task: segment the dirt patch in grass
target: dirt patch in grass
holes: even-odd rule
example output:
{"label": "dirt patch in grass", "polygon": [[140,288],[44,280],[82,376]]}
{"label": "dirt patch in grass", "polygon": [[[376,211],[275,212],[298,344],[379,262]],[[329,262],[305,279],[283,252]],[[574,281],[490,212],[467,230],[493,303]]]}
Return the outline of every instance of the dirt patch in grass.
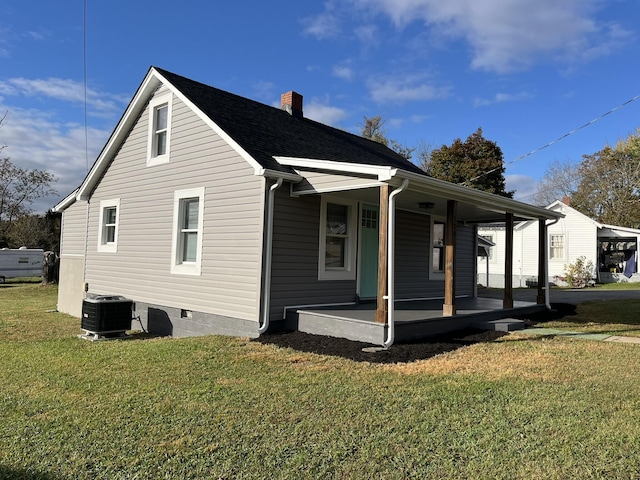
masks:
{"label": "dirt patch in grass", "polygon": [[[409,363],[428,359],[446,353],[455,351],[461,348],[480,343],[492,342],[504,336],[505,332],[486,331],[474,329],[465,329],[412,342],[396,343],[389,349],[372,353],[362,350],[372,345],[344,339],[304,333],[296,331],[263,335],[254,341],[265,344],[269,344],[284,348],[290,348],[297,351],[338,357],[360,362],[367,362],[379,364]],[[576,306],[569,304],[551,304],[552,311],[544,311],[517,317],[530,326],[576,314]]]}
{"label": "dirt patch in grass", "polygon": [[270,344],[303,352],[339,357],[358,362],[366,362],[383,364],[404,363],[428,359],[440,354],[453,351],[476,343],[493,341],[505,334],[501,332],[491,332],[472,329],[468,329],[428,338],[417,342],[397,343],[387,350],[372,352],[363,351],[372,344],[370,344],[343,339],[309,334],[298,331],[264,335],[254,341],[266,344]]}

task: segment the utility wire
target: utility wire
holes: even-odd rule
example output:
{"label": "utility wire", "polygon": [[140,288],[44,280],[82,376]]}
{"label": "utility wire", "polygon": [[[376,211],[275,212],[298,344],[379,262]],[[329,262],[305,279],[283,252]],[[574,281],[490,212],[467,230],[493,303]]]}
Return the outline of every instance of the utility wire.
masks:
{"label": "utility wire", "polygon": [[89,171],[88,137],[87,105],[87,44],[86,40],[87,34],[87,1],[84,0],[83,9],[83,75],[84,97],[84,119],[85,141],[85,163],[86,171]]}
{"label": "utility wire", "polygon": [[549,147],[587,127],[597,122],[607,116],[629,104],[639,99],[640,99],[640,95],[637,95],[622,103],[581,126],[563,135],[541,147],[535,149],[510,161],[505,165],[498,167],[492,169],[463,182],[459,185],[465,185],[507,166],[524,159],[540,151]]}

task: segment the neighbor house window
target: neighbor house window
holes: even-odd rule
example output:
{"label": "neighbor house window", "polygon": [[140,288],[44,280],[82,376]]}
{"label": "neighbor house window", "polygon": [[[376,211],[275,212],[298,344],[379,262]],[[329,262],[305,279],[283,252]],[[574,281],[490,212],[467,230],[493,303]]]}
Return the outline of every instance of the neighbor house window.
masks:
{"label": "neighbor house window", "polygon": [[170,142],[171,110],[171,94],[156,97],[151,101],[149,107],[149,129],[148,152],[147,165],[154,165],[169,162]]}
{"label": "neighbor house window", "polygon": [[118,226],[120,203],[119,199],[114,199],[110,200],[105,200],[100,202],[99,230],[98,235],[98,251],[107,252],[116,252],[117,250]]}
{"label": "neighbor house window", "polygon": [[445,222],[434,221],[432,227],[432,273],[444,273],[445,259]]}
{"label": "neighbor house window", "polygon": [[318,276],[319,280],[354,280],[356,275],[355,261],[356,255],[355,251],[356,233],[356,203],[346,200],[323,197],[321,205],[319,252],[319,263]]}
{"label": "neighbor house window", "polygon": [[553,260],[565,260],[564,243],[564,235],[550,235],[549,251],[550,253],[549,258]]}
{"label": "neighbor house window", "polygon": [[191,189],[176,191],[174,195],[174,210],[172,252],[172,259],[171,272],[176,274],[195,275],[200,275],[201,269],[201,262],[204,201],[204,188]]}

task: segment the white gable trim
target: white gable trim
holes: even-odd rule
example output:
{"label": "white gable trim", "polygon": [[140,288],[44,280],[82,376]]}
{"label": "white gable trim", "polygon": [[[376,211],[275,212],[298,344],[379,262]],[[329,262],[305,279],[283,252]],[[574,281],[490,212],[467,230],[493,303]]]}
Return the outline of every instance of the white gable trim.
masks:
{"label": "white gable trim", "polygon": [[[166,86],[169,91],[184,103],[207,125],[233,148],[254,170],[254,175],[265,176],[276,173],[265,169],[221,128],[189,100],[170,82],[152,67],[139,87],[113,132],[80,187],[75,198],[79,200],[88,200],[93,190],[108,167],[113,157],[145,107],[148,100],[161,85]],[[299,182],[299,177],[292,175],[288,179]],[[280,176],[285,177],[290,176],[284,172]]]}
{"label": "white gable trim", "polygon": [[316,159],[275,156],[275,160],[280,164],[294,167],[318,169],[353,173],[371,175],[377,176],[379,181],[388,181],[396,175],[398,169],[386,166],[377,166],[365,164],[359,164]]}

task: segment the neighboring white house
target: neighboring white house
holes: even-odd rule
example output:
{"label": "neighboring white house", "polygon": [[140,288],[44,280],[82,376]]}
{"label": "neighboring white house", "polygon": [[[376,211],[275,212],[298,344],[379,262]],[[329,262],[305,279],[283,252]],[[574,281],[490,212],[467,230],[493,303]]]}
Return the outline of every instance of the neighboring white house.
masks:
{"label": "neighboring white house", "polygon": [[[599,283],[624,282],[640,282],[640,276],[637,272],[637,250],[640,237],[640,230],[623,227],[602,224],[588,217],[561,201],[556,201],[546,208],[566,215],[554,223],[550,223],[547,228],[548,272],[550,284],[564,284],[559,278],[565,275],[565,266],[572,263],[582,256],[594,265],[594,275]],[[539,228],[537,222],[528,221],[519,223],[514,227],[513,272],[513,288],[533,286],[537,283],[538,261],[538,236]],[[498,288],[504,287],[505,252],[505,224],[487,224],[478,226],[478,234],[496,245],[490,248],[489,257],[478,257],[478,281],[480,285]]]}

